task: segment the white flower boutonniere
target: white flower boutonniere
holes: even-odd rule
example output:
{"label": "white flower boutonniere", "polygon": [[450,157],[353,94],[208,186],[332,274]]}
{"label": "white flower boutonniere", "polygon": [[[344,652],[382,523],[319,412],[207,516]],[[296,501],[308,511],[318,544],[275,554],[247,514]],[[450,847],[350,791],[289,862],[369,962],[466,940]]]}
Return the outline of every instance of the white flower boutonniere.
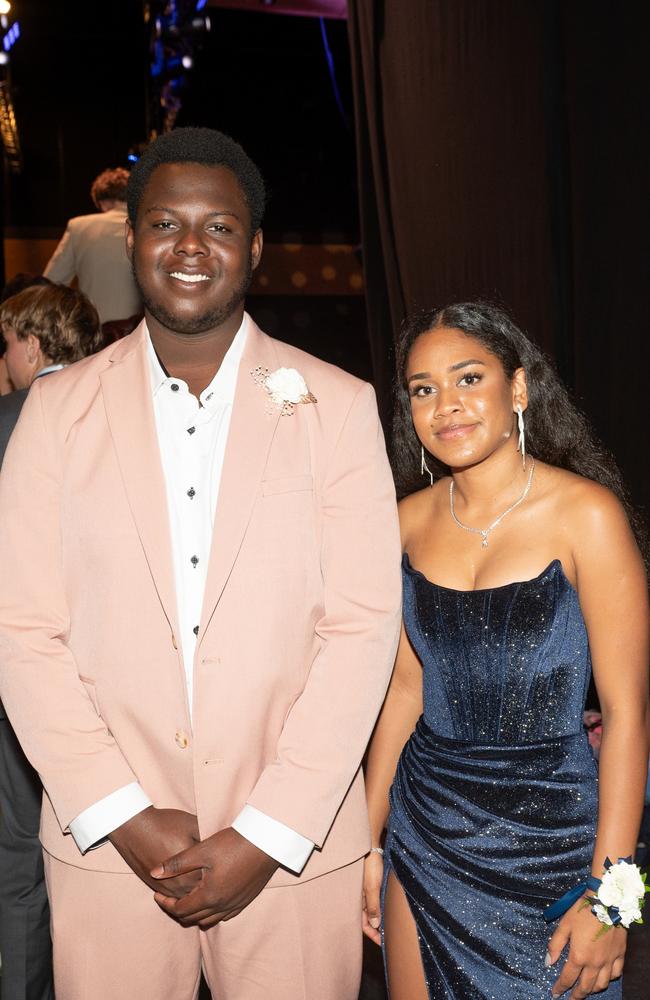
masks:
{"label": "white flower boutonniere", "polygon": [[292,415],[295,406],[300,403],[317,403],[316,398],[309,390],[303,377],[296,369],[283,367],[271,372],[267,369],[259,367],[254,369],[251,373],[255,381],[264,388],[270,398],[270,402],[281,410],[281,415]]}

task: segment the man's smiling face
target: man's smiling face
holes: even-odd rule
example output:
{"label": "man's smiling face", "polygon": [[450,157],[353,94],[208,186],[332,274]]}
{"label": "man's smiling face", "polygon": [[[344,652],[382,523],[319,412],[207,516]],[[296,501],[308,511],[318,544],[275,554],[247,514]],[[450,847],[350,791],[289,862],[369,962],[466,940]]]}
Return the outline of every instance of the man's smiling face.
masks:
{"label": "man's smiling face", "polygon": [[252,272],[259,262],[262,246],[261,231],[251,235],[250,212],[238,180],[230,168],[189,163],[170,163],[158,166],[151,175],[144,190],[134,228],[127,229],[127,249],[146,309],[148,321],[180,334],[198,334],[222,327],[231,317],[235,323],[241,317],[244,298],[250,284]]}

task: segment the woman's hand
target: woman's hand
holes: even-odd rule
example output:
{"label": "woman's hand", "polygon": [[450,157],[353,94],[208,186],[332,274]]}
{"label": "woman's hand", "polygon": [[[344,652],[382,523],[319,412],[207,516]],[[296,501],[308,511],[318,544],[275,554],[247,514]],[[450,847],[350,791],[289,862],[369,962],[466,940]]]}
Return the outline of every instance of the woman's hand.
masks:
{"label": "woman's hand", "polygon": [[381,925],[380,891],[383,878],[384,865],[382,855],[377,852],[372,852],[366,857],[364,865],[362,928],[364,934],[376,944],[381,945],[381,935],[379,929]]}
{"label": "woman's hand", "polygon": [[548,944],[549,964],[554,964],[558,959],[565,945],[569,943],[569,953],[561,972],[553,987],[552,996],[557,998],[572,988],[569,1000],[581,1000],[607,988],[610,981],[622,975],[628,932],[621,927],[611,927],[604,933],[599,933],[604,926],[591,912],[590,907],[584,905],[585,899],[581,898],[567,912],[560,921]]}

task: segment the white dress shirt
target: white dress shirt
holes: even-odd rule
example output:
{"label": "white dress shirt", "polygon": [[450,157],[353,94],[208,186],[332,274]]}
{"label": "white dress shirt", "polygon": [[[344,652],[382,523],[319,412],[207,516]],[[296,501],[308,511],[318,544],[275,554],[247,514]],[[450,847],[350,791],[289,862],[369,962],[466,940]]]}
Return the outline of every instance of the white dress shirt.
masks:
{"label": "white dress shirt", "polygon": [[65,366],[62,364],[51,364],[39,370],[34,377],[33,381],[41,377],[46,375],[60,370]]}
{"label": "white dress shirt", "polygon": [[[240,363],[245,345],[249,320],[245,313],[242,324],[212,381],[197,400],[183,380],[168,376],[163,369],[148,335],[148,351],[155,420],[167,495],[176,589],[179,628],[190,710],[192,706],[194,653],[201,613],[212,539],[214,519]],[[107,835],[139,812],[153,804],[139,784],[133,783],[114,792],[85,810],[70,823],[70,831],[82,853],[100,843]],[[290,870],[300,872],[313,849],[313,842],[247,804],[231,825],[240,834]]]}

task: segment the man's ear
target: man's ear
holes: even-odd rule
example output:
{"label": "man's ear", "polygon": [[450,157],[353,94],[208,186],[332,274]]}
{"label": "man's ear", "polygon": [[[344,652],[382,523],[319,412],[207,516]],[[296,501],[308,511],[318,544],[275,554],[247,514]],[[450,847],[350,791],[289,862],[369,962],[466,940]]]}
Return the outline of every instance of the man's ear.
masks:
{"label": "man's ear", "polygon": [[512,380],[513,411],[516,411],[519,406],[523,412],[528,408],[528,391],[526,375],[524,368],[519,368],[514,373]]}
{"label": "man's ear", "polygon": [[263,247],[263,233],[261,229],[258,229],[256,233],[253,235],[251,243],[251,269],[254,270],[258,267],[261,259]]}
{"label": "man's ear", "polygon": [[125,226],[125,236],[127,257],[132,261],[134,249],[134,244],[135,236],[133,227],[130,220],[127,218]]}
{"label": "man's ear", "polygon": [[34,364],[39,356],[41,349],[40,340],[33,334],[31,333],[27,335],[24,341],[25,349],[25,356],[30,364]]}

